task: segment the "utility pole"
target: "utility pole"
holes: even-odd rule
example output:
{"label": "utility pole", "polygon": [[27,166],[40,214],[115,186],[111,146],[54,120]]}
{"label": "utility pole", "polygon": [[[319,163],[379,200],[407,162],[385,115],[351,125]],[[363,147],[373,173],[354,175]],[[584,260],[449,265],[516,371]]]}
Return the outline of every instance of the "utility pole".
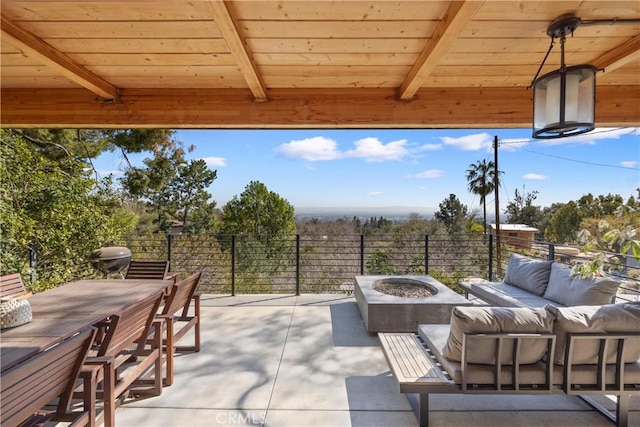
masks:
{"label": "utility pole", "polygon": [[495,243],[496,251],[496,270],[498,277],[502,276],[501,257],[501,249],[500,226],[499,194],[499,180],[498,157],[498,137],[497,134],[494,138],[494,186],[495,203],[496,239]]}

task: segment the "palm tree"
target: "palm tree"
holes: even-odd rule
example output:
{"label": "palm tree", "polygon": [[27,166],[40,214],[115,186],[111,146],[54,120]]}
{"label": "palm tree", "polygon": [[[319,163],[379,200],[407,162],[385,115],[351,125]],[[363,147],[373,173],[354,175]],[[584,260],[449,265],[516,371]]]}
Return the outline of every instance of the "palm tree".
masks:
{"label": "palm tree", "polygon": [[487,230],[486,217],[487,219],[486,208],[486,196],[494,191],[495,187],[494,181],[495,175],[495,164],[491,161],[488,162],[484,159],[473,164],[469,164],[469,168],[466,172],[466,177],[468,181],[468,188],[471,193],[480,196],[480,202],[483,207],[483,213],[484,233],[486,234]]}

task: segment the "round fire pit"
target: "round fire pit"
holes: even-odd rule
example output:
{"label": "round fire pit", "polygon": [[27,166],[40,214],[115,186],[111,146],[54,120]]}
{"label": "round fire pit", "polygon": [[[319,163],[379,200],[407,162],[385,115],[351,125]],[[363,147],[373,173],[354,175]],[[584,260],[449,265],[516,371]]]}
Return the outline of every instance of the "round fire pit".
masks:
{"label": "round fire pit", "polygon": [[427,298],[437,294],[438,290],[434,287],[425,282],[402,278],[384,278],[386,279],[376,280],[373,285],[373,290],[389,295],[407,298]]}
{"label": "round fire pit", "polygon": [[112,273],[118,273],[126,269],[131,259],[131,252],[127,247],[113,246],[96,249],[91,256],[91,262],[92,266],[104,274],[105,276]]}

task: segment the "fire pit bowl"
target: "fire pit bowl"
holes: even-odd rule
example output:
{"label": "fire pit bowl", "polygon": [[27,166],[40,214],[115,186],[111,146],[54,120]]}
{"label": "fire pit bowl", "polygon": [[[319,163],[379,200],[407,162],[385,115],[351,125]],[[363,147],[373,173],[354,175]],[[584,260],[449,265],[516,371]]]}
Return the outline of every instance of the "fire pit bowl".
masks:
{"label": "fire pit bowl", "polygon": [[96,249],[91,256],[91,265],[105,275],[121,272],[127,268],[131,259],[131,252],[127,247],[113,246]]}

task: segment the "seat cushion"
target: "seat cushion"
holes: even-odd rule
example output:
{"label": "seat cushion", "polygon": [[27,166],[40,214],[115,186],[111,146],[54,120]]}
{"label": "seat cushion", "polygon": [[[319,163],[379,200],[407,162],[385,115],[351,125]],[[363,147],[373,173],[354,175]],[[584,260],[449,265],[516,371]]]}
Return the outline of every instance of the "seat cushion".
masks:
{"label": "seat cushion", "polygon": [[550,275],[549,283],[544,294],[544,298],[566,306],[597,305],[602,305],[611,303],[618,289],[619,283],[613,279],[605,277],[589,279],[584,279],[577,276],[573,276],[569,267],[558,263],[553,263]]}
{"label": "seat cushion", "polygon": [[[567,333],[639,332],[640,328],[640,302],[627,302],[629,303],[610,304],[599,306],[556,307],[550,305],[545,308],[556,318],[553,329],[557,337],[554,358],[555,364],[564,364]],[[574,349],[572,363],[577,364],[597,364],[599,348],[599,341],[593,340],[580,340]],[[624,363],[633,363],[640,359],[640,338],[628,340],[625,347]],[[615,347],[611,346],[607,359],[607,363],[615,363]]]}
{"label": "seat cushion", "polygon": [[504,280],[505,283],[521,288],[540,296],[544,294],[548,284],[551,269],[552,261],[536,260],[518,254],[512,253],[509,260]]}
{"label": "seat cushion", "polygon": [[[473,306],[471,307],[455,307],[452,311],[449,336],[442,350],[443,355],[448,359],[458,362],[462,361],[463,336],[467,333],[552,333],[554,318],[552,314],[543,308],[533,308],[495,307]],[[465,342],[467,359],[469,363],[485,364],[495,365],[495,349],[493,345],[487,345],[487,340],[470,339]],[[520,363],[527,364],[534,363],[542,359],[547,349],[547,339],[534,340],[523,340],[520,349]],[[502,351],[501,358],[502,364],[511,364],[513,359],[513,342],[506,341]]]}
{"label": "seat cushion", "polygon": [[505,307],[538,307],[543,308],[550,303],[560,305],[560,304],[544,298],[521,288],[500,282],[476,282],[474,283],[465,283],[463,288],[490,304]]}

